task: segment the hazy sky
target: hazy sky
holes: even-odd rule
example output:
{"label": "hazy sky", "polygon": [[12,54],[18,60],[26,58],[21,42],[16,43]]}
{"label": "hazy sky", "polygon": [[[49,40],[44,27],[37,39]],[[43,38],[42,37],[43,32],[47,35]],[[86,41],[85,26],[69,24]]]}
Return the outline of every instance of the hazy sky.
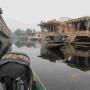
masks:
{"label": "hazy sky", "polygon": [[22,22],[29,23],[36,23],[34,24],[40,23],[41,20],[52,19],[63,17],[70,17],[74,18],[72,17],[86,16],[90,16],[90,0],[0,0],[0,6],[3,10],[3,16],[8,17],[15,20]]}

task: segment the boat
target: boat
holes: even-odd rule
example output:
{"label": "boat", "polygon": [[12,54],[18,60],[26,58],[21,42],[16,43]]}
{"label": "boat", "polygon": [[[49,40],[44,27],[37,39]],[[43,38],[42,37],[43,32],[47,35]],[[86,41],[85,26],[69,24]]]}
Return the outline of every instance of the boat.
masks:
{"label": "boat", "polygon": [[71,20],[66,21],[66,29],[69,31],[65,33],[67,33],[69,38],[70,38],[70,43],[75,43],[76,45],[76,43],[88,45],[90,44],[90,36],[89,38],[90,32],[90,16],[84,16],[86,17],[82,17],[74,19],[69,19]]}
{"label": "boat", "polygon": [[40,34],[42,42],[41,45],[42,47],[47,48],[59,47],[63,46],[66,42],[67,41],[66,38],[67,37],[65,33],[61,33],[61,30],[58,29],[63,27],[60,27],[64,25],[63,22],[55,20],[51,20],[51,21],[44,22],[40,22],[42,23],[38,25],[41,27],[41,36]]}
{"label": "boat", "polygon": [[72,44],[72,45],[75,49],[85,51],[89,51],[90,50],[90,46],[88,46],[84,43],[85,44],[81,43],[82,44],[78,43],[74,44],[76,43]]}
{"label": "boat", "polygon": [[[61,20],[58,19],[57,21],[56,19],[45,22],[41,22],[39,25],[41,28],[41,33],[42,31],[41,35],[41,39],[44,40],[45,37],[49,36],[53,35],[52,36],[56,35],[57,37],[57,35],[62,36],[60,35],[65,34],[66,36],[66,40],[65,38],[66,42],[66,43],[75,44],[79,45],[90,46],[90,16],[87,16],[83,17],[72,19],[69,18],[65,20],[65,19],[61,21]],[[61,43],[60,41],[59,43]]]}
{"label": "boat", "polygon": [[64,45],[65,45],[66,41],[65,38],[66,40],[66,36],[62,34],[63,35],[55,35],[47,36],[43,39],[45,40],[42,40],[42,44],[41,47],[44,48],[48,48],[61,47]]}
{"label": "boat", "polygon": [[[30,68],[29,70],[30,72],[29,76],[30,74],[29,78],[30,76],[31,78],[29,82],[30,82],[30,86],[29,84],[28,86],[26,82],[27,89],[25,88],[25,84],[22,83],[23,86],[21,86],[20,87],[21,83],[18,83],[22,81],[19,81],[18,76],[15,80],[17,81],[16,82],[14,85],[13,83],[14,87],[12,87],[16,90],[22,90],[22,87],[23,87],[23,90],[46,90],[45,86],[44,85],[40,80],[36,74],[34,74],[36,73],[32,71],[30,67],[30,60],[29,56],[26,55],[26,54],[18,52],[10,52],[6,54],[5,54],[0,61],[0,65],[2,66],[7,64],[9,61],[11,64],[16,63],[20,65],[26,66]],[[5,85],[6,84],[2,85],[4,89],[2,90],[7,90],[5,89]],[[12,73],[16,72],[15,71],[16,70],[12,70],[15,72],[10,72]],[[8,75],[11,75],[9,71],[9,74]],[[9,68],[7,71],[8,73]],[[12,67],[10,66],[9,66],[10,68]],[[27,71],[25,73],[29,71],[24,70]],[[5,73],[3,74],[5,75]],[[7,76],[7,72],[6,74]]]}
{"label": "boat", "polygon": [[43,83],[42,82],[35,73],[34,71],[33,73],[34,80],[35,84],[34,82],[34,88],[31,90],[46,90],[46,89]]}

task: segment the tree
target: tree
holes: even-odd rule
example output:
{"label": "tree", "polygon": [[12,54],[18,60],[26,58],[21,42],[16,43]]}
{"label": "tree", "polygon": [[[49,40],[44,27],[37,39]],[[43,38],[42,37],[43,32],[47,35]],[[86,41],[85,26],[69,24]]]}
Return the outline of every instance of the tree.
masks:
{"label": "tree", "polygon": [[14,42],[19,41],[20,41],[20,38],[23,32],[24,31],[19,28],[14,32],[13,37]]}
{"label": "tree", "polygon": [[22,34],[24,32],[19,28],[13,33],[18,36]]}
{"label": "tree", "polygon": [[26,33],[32,33],[32,29],[28,29],[30,28],[26,29]]}

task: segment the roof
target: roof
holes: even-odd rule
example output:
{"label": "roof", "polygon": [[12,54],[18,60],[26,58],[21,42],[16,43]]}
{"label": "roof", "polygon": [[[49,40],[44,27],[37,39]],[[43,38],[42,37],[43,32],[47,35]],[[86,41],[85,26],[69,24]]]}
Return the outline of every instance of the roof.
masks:
{"label": "roof", "polygon": [[65,21],[68,22],[73,22],[83,20],[90,20],[90,16],[86,16],[84,17],[83,17],[72,19]]}
{"label": "roof", "polygon": [[5,58],[10,59],[14,59],[21,60],[19,59],[25,60],[23,59],[27,60],[26,59],[30,60],[29,55],[28,57],[25,53],[15,52],[10,52],[12,53],[8,53],[3,56],[2,59]]}
{"label": "roof", "polygon": [[42,23],[38,25],[40,26],[44,26],[55,25],[60,25],[64,24],[64,20],[57,19],[59,20],[54,19],[52,20],[50,20],[46,22],[40,22]]}
{"label": "roof", "polygon": [[46,22],[42,22],[38,25],[40,26],[44,26],[55,25],[62,25],[66,23],[64,22],[72,22],[82,20],[86,20],[84,19],[89,20],[90,20],[90,16],[83,16],[85,17],[76,18],[72,19],[64,17],[60,18],[61,19],[56,19],[50,20]]}

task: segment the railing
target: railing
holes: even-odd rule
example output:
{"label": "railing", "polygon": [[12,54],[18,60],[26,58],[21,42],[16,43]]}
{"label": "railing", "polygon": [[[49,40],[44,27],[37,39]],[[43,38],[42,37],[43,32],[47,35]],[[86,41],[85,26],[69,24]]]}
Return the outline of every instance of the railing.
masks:
{"label": "railing", "polygon": [[70,41],[72,41],[76,38],[74,37],[81,36],[90,36],[90,31],[86,30],[81,31],[77,30],[72,30],[72,32],[66,32],[66,35],[69,36]]}
{"label": "railing", "polygon": [[[74,41],[74,39],[78,36],[90,36],[90,31],[88,30],[82,30],[84,31],[76,30],[69,30],[71,31],[68,30],[67,32],[63,32],[69,37],[70,42]],[[62,32],[59,33],[55,32],[43,32],[42,34],[42,38],[45,38],[47,36],[53,36],[58,34],[62,34]]]}
{"label": "railing", "polygon": [[67,31],[67,35],[75,35],[76,33],[76,36],[86,36],[90,35],[90,31],[86,30],[81,31],[75,30],[76,31],[68,32]]}
{"label": "railing", "polygon": [[79,36],[89,36],[90,35],[90,31],[86,30],[87,31],[78,31],[77,34]]}

